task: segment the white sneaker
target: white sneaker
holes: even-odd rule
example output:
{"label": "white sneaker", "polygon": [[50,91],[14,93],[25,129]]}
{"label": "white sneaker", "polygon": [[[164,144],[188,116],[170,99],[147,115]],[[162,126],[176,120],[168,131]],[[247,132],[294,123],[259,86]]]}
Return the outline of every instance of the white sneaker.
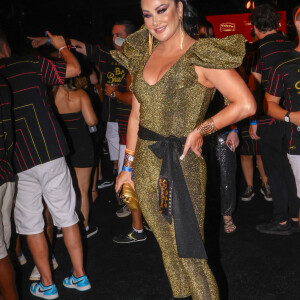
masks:
{"label": "white sneaker", "polygon": [[21,265],[25,265],[27,262],[27,260],[22,252],[21,251],[21,255],[19,257],[18,255],[18,260],[20,264]]}
{"label": "white sneaker", "polygon": [[129,216],[131,213],[130,209],[126,206],[128,205],[125,205],[119,209],[116,213],[117,217],[121,217],[120,218]]}
{"label": "white sneaker", "polygon": [[42,299],[56,299],[59,297],[57,289],[55,285],[55,284],[45,287],[41,282],[36,282],[38,283],[32,283],[30,287],[30,290],[31,294]]}
{"label": "white sneaker", "polygon": [[[38,266],[34,266],[34,267],[29,278],[30,281],[39,281],[41,276],[40,277],[40,273],[37,267]],[[53,255],[51,266],[52,270],[53,270],[57,269],[58,265],[58,264],[55,257]]]}

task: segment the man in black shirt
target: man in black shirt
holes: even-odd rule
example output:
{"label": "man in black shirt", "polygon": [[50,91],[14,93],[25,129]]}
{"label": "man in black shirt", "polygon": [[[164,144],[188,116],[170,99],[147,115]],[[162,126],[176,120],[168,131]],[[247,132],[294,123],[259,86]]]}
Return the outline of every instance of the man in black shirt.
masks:
{"label": "man in black shirt", "polygon": [[1,295],[6,299],[17,300],[18,296],[16,290],[14,279],[14,271],[7,252],[10,243],[11,229],[11,211],[15,189],[14,175],[10,161],[12,157],[14,139],[13,138],[13,133],[11,103],[11,95],[6,81],[0,74],[0,299]]}
{"label": "man in black shirt", "polygon": [[47,86],[63,84],[66,78],[79,75],[80,69],[78,61],[68,49],[62,36],[53,36],[48,32],[50,42],[61,54],[66,62],[55,62],[41,57],[11,57],[10,49],[4,35],[0,33],[0,73],[6,78],[13,95],[13,101],[15,136],[15,147],[13,155],[14,166],[18,175],[18,182],[14,214],[17,233],[27,235],[27,242],[41,276],[41,282],[31,284],[30,291],[33,295],[46,299],[56,299],[58,295],[57,288],[53,282],[48,257],[48,247],[44,232],[44,222],[42,213],[44,208],[42,202],[43,197],[51,213],[55,225],[63,228],[64,240],[73,264],[73,275],[64,279],[64,287],[84,290],[81,285],[85,284],[86,289],[90,289],[90,284],[85,274],[83,266],[83,256],[80,232],[77,224],[78,218],[75,211],[76,199],[71,177],[64,157],[68,152],[66,141],[59,125],[50,107],[47,92]]}
{"label": "man in black shirt", "polygon": [[[127,70],[112,58],[109,52],[105,50],[98,44],[90,45],[74,39],[70,39],[71,45],[76,47],[76,51],[84,55],[98,66],[102,75],[103,105],[102,117],[104,122],[107,122],[107,132],[106,136],[108,140],[111,160],[117,160],[122,168],[124,158],[126,145],[124,145],[127,129],[127,124],[131,108],[132,97],[132,93],[129,89],[131,78]],[[119,243],[133,243],[146,240],[146,235],[143,230],[142,215],[140,210],[132,212],[132,228],[128,234],[123,235],[119,235],[113,238],[113,241]],[[116,22],[112,30],[112,40],[115,49],[122,52],[126,37],[134,31],[134,25],[128,20]],[[30,38],[33,40],[33,47],[37,47],[46,44],[47,39],[43,37]],[[130,215],[130,210],[124,205],[120,210],[117,211],[117,216],[124,217]],[[136,238],[134,239],[130,236],[133,230]],[[119,122],[119,131],[121,139],[119,139],[117,119]]]}
{"label": "man in black shirt", "polygon": [[[256,139],[261,138],[261,145],[260,149],[263,163],[272,193],[273,203],[273,221],[257,225],[257,230],[263,233],[283,235],[288,235],[294,233],[288,221],[289,217],[288,205],[292,208],[297,200],[295,181],[292,171],[286,156],[285,147],[285,129],[284,124],[267,115],[263,115],[258,118],[257,125],[251,125],[249,130],[251,138]],[[249,19],[254,27],[254,31],[260,42],[258,58],[252,69],[252,73],[265,91],[268,81],[270,71],[282,58],[285,54],[290,52],[294,48],[293,44],[281,35],[277,33],[280,17],[274,8],[267,4],[256,7]]]}
{"label": "man in black shirt", "polygon": [[[286,130],[285,132],[288,143],[287,155],[293,170],[297,187],[297,194],[300,198],[300,71],[300,42],[295,49],[284,56],[282,60],[271,71],[265,96],[266,106],[265,104],[266,113],[278,120],[286,122]],[[299,201],[290,207],[291,224],[294,231],[299,231],[298,213],[299,209]],[[299,38],[300,36],[300,6],[295,8],[293,15],[295,21],[295,25]],[[280,100],[283,95],[285,97],[284,108],[280,106]]]}

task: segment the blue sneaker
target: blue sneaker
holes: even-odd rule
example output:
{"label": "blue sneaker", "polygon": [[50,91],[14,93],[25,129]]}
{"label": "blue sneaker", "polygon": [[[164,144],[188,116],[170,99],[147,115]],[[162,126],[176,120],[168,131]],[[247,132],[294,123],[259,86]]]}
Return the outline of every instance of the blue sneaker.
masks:
{"label": "blue sneaker", "polygon": [[30,291],[32,295],[39,297],[43,299],[56,299],[59,297],[57,289],[55,284],[50,285],[45,287],[41,282],[34,282],[36,283],[32,283],[30,287]]}
{"label": "blue sneaker", "polygon": [[86,291],[92,288],[91,287],[89,280],[86,275],[76,278],[73,274],[69,277],[66,277],[63,281],[63,285],[68,288],[73,289],[75,289],[79,291]]}

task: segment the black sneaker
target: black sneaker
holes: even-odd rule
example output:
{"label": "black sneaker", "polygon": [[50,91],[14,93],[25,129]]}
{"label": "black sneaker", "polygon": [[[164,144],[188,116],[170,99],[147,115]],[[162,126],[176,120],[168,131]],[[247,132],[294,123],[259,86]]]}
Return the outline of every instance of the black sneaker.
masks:
{"label": "black sneaker", "polygon": [[255,194],[253,190],[253,186],[247,186],[247,187],[241,198],[242,201],[249,201],[253,198]]}
{"label": "black sneaker", "polygon": [[96,235],[98,231],[98,227],[91,225],[89,225],[89,229],[87,230],[83,230],[82,233],[82,238],[89,238],[94,235]]}
{"label": "black sneaker", "polygon": [[98,180],[97,186],[99,190],[100,189],[101,189],[109,187],[113,185],[114,183],[114,181],[107,180],[105,179],[101,179],[103,180]]}
{"label": "black sneaker", "polygon": [[142,219],[144,220],[142,221],[144,229],[146,229],[148,231],[152,231],[150,227],[146,221],[147,220]]}
{"label": "black sneaker", "polygon": [[147,238],[146,234],[144,231],[141,233],[139,233],[133,229],[131,229],[131,231],[127,234],[121,234],[117,236],[113,237],[113,242],[120,244],[124,244],[140,242],[145,241]]}
{"label": "black sneaker", "polygon": [[300,232],[299,221],[295,221],[291,220],[291,226],[294,232]]}
{"label": "black sneaker", "polygon": [[264,198],[265,200],[270,202],[271,200],[272,202],[272,197],[270,187],[267,183],[265,184],[263,184],[260,190],[260,191],[264,196]]}
{"label": "black sneaker", "polygon": [[292,228],[290,223],[288,221],[287,223],[283,225],[278,222],[274,221],[271,221],[271,222],[260,224],[256,226],[256,228],[259,232],[267,234],[278,235],[289,235],[293,233],[294,232]]}

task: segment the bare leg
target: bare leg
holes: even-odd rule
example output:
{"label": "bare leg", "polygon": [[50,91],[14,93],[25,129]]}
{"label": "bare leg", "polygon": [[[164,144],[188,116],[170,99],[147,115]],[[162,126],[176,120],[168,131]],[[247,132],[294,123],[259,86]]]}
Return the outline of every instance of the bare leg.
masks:
{"label": "bare leg", "polygon": [[98,197],[97,183],[98,177],[97,167],[94,168],[93,177],[92,193],[92,200],[94,204],[95,201]]}
{"label": "bare leg", "polygon": [[268,178],[265,173],[262,160],[261,155],[256,155],[256,162],[260,175],[261,179],[263,184],[267,184],[268,180]]}
{"label": "bare leg", "polygon": [[85,274],[83,266],[83,253],[81,239],[79,228],[77,223],[75,225],[68,227],[62,228],[64,240],[66,246],[70,256],[72,262],[73,268],[73,273],[76,278],[83,276]]}
{"label": "bare leg", "polygon": [[140,208],[138,211],[134,211],[130,212],[132,213],[132,227],[136,229],[137,230],[141,230],[143,229],[142,218],[142,214]]}
{"label": "bare leg", "polygon": [[[15,284],[14,271],[10,261],[9,256],[5,256],[7,257],[0,259],[0,295],[0,299],[7,300],[17,300],[19,299],[17,293]],[[2,294],[3,297],[1,297]]]}
{"label": "bare leg", "polygon": [[17,233],[16,241],[15,250],[17,257],[21,256],[21,248],[20,241],[20,237]]}
{"label": "bare leg", "polygon": [[102,172],[101,164],[101,160],[99,160],[98,169],[98,179],[101,180],[103,179]]}
{"label": "bare leg", "polygon": [[253,172],[254,174],[253,165],[253,156],[247,155],[241,155],[241,164],[244,177],[246,182],[248,186],[253,186]]}
{"label": "bare leg", "polygon": [[53,222],[52,217],[46,205],[45,211],[46,227],[46,233],[50,244],[52,247],[53,241]]}
{"label": "bare leg", "polygon": [[42,231],[42,233],[31,235],[27,235],[27,242],[35,263],[40,273],[41,277],[41,281],[44,286],[48,286],[52,284],[53,283],[52,278],[51,271],[48,258],[49,258],[48,247],[48,245],[44,234]]}
{"label": "bare leg", "polygon": [[88,226],[89,214],[89,193],[88,195],[89,190],[92,167],[88,168],[74,168],[76,174],[78,185],[80,191],[81,197],[81,211],[83,215],[84,219],[83,223],[86,228]]}

